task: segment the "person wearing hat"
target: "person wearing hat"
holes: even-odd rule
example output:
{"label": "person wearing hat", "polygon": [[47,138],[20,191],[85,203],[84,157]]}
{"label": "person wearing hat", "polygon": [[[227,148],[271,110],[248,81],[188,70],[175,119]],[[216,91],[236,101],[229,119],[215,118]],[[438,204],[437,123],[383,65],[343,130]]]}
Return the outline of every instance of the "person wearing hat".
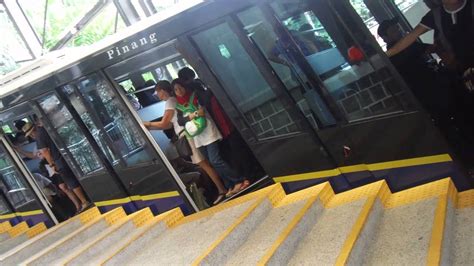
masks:
{"label": "person wearing hat", "polygon": [[22,128],[22,130],[25,134],[25,136],[30,137],[36,140],[37,149],[39,150],[41,154],[55,173],[59,174],[60,178],[56,176],[55,179],[59,179],[59,188],[69,197],[76,207],[78,213],[84,210],[91,205],[86,198],[84,193],[80,185],[72,171],[67,164],[45,129],[41,126],[37,124],[33,124],[28,122]]}

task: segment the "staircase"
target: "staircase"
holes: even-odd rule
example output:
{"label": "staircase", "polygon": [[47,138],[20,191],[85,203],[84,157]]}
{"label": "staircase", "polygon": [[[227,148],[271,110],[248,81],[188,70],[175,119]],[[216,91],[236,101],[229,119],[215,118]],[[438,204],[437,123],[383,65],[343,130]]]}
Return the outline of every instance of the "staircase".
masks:
{"label": "staircase", "polygon": [[[121,207],[101,215],[96,207],[50,229],[28,234],[33,228],[0,226],[0,265],[254,265],[258,264],[281,265],[343,265],[471,265],[474,261],[474,190],[458,193],[449,178],[392,194],[384,180],[341,193],[335,194],[328,182],[287,195],[279,183],[198,213],[185,217],[178,208],[154,217],[148,208],[127,216]],[[19,233],[11,233],[15,227]]]}

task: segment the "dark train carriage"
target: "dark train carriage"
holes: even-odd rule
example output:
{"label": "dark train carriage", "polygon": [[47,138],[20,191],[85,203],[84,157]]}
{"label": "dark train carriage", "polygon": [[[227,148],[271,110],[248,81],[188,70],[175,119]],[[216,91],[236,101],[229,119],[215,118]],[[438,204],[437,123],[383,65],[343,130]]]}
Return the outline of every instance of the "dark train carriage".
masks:
{"label": "dark train carriage", "polygon": [[[119,204],[129,204],[131,209],[152,205],[157,213],[179,205],[189,211],[198,210],[183,183],[165,156],[166,138],[159,132],[149,132],[141,125],[141,120],[159,119],[163,111],[162,102],[135,112],[127,99],[127,90],[146,88],[147,80],[170,80],[177,77],[177,71],[184,66],[192,67],[213,93],[252,153],[250,157],[241,160],[255,160],[265,173],[260,177],[284,183],[290,192],[328,179],[340,191],[385,178],[393,190],[399,190],[451,175],[460,191],[471,186],[451,158],[449,148],[348,1],[310,0],[244,0],[234,1],[208,1],[165,17],[156,16],[127,29],[126,33],[112,37],[98,44],[28,73],[17,72],[2,80],[2,114],[4,126],[35,114],[41,119],[92,201],[106,209]],[[23,74],[20,79],[12,78]]]}

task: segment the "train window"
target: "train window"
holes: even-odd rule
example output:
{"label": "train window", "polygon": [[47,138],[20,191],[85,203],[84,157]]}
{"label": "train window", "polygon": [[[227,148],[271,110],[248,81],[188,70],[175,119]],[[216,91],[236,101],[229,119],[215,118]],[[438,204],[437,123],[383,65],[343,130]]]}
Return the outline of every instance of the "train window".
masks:
{"label": "train window", "polygon": [[152,73],[153,72],[148,71],[150,72],[143,73],[142,76],[145,81],[152,80],[156,83],[156,80]]}
{"label": "train window", "polygon": [[[70,154],[73,158],[69,158],[73,163],[71,167],[78,177],[102,169],[99,159],[91,146],[81,131],[64,104],[59,99],[55,94],[51,94],[40,99],[39,102],[41,108],[48,118],[54,130],[48,130],[48,132],[56,131],[60,139],[57,141],[60,143],[64,143],[64,147],[57,146],[64,155],[66,148],[69,153],[64,157],[69,157]],[[55,139],[56,135],[53,134],[50,136]]]}
{"label": "train window", "polygon": [[12,134],[13,132],[13,131],[9,125],[3,125],[2,128],[3,133],[6,134]]}
{"label": "train window", "polygon": [[[294,120],[284,107],[281,101],[276,95],[238,39],[231,29],[228,24],[224,23],[195,34],[193,38],[199,50],[201,51],[204,58],[219,78],[230,98],[235,102],[258,137],[263,138],[278,136],[300,131]],[[223,55],[221,49],[225,45],[228,54]]]}
{"label": "train window", "polygon": [[[332,12],[326,1],[316,1],[302,0],[289,2],[281,0],[275,0],[271,5],[277,16],[293,37],[300,50],[315,73],[320,77],[327,89],[349,121],[356,120],[399,111],[401,107],[398,101],[391,93],[393,87],[401,92],[399,85],[394,83],[389,72],[374,48],[366,43],[365,34],[354,29],[350,29],[354,32],[348,32],[344,26]],[[318,49],[312,49],[307,43],[314,45]],[[314,32],[308,36],[304,34],[308,32]],[[360,38],[356,40],[354,36]]]}
{"label": "train window", "polygon": [[122,86],[125,91],[125,92],[129,93],[135,91],[135,87],[133,85],[133,81],[132,83],[131,79],[129,79],[119,82],[119,85]]}
{"label": "train window", "polygon": [[26,181],[18,170],[9,156],[3,148],[2,146],[0,149],[0,188],[9,201],[15,209],[18,209],[36,200],[34,195],[30,188],[27,186]]}
{"label": "train window", "polygon": [[77,82],[72,83],[66,86],[62,89],[80,115],[82,119],[99,144],[102,150],[108,157],[111,162],[116,163],[122,163],[129,166],[150,161],[152,157],[148,150],[144,149],[145,141],[136,125],[132,123],[132,118],[127,110],[125,105],[119,100],[117,95],[106,81],[98,75],[93,74]]}

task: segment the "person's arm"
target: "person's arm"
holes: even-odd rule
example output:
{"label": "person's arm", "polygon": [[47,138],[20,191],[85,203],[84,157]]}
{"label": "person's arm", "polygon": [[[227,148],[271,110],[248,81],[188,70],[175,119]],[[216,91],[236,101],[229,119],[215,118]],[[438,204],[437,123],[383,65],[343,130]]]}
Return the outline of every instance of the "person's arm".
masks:
{"label": "person's arm", "polygon": [[37,159],[38,157],[35,153],[23,150],[20,148],[16,146],[14,146],[14,148],[19,154],[24,156],[30,159]]}
{"label": "person's arm", "polygon": [[419,36],[429,31],[429,29],[422,25],[417,25],[411,32],[395,44],[391,49],[387,50],[386,54],[390,57],[395,55],[399,53],[415,42]]}
{"label": "person's arm", "polygon": [[143,123],[146,128],[149,129],[160,129],[158,130],[168,129],[172,126],[171,121],[174,114],[175,110],[169,109],[165,111],[164,115],[161,120],[162,121],[150,122],[145,122]]}
{"label": "person's arm", "polygon": [[47,148],[41,148],[40,151],[42,155],[46,160],[51,168],[56,172],[57,170],[56,166],[52,157],[50,150]]}

